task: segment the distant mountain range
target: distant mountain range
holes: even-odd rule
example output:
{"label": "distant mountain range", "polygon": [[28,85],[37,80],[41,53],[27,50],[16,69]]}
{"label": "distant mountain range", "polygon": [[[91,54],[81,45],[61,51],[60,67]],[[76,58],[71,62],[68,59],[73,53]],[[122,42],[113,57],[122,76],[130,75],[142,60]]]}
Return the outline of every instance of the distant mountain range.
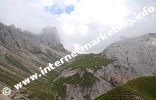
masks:
{"label": "distant mountain range", "polygon": [[[103,100],[108,97],[107,92],[112,96],[114,96],[114,92],[118,92],[118,86],[125,84],[127,81],[132,80],[139,77],[150,76],[156,76],[156,33],[151,33],[138,37],[116,42],[107,47],[104,51],[98,54],[81,54],[71,61],[54,70],[38,80],[33,82],[29,85],[21,89],[21,91],[16,91],[12,86],[16,84],[34,73],[39,71],[39,67],[45,67],[48,63],[52,63],[62,57],[69,53],[63,46],[60,41],[60,38],[57,32],[57,29],[53,27],[48,27],[43,29],[40,34],[34,34],[28,31],[24,31],[18,28],[13,25],[8,26],[0,23],[0,91],[6,86],[11,87],[13,90],[12,95],[9,96],[8,99],[15,100],[93,100],[97,97],[97,100]],[[129,99],[125,98],[123,100],[148,100],[145,96],[136,95],[141,99],[131,98],[135,96],[130,96]],[[122,100],[123,99],[118,98],[117,97],[109,100],[113,100]],[[105,97],[105,92],[107,97],[99,99],[103,93]],[[155,80],[153,77],[152,80],[145,82],[149,83]],[[110,90],[114,88],[111,93]],[[148,96],[153,98],[152,95]],[[0,100],[2,97],[0,94]],[[123,86],[121,89],[125,88]],[[151,100],[155,99],[148,99]]]}

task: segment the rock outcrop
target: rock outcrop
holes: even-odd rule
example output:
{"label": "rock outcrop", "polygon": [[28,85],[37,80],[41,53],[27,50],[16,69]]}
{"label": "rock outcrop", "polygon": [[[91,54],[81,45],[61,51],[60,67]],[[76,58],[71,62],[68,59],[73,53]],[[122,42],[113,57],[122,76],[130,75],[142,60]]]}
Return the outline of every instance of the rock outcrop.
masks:
{"label": "rock outcrop", "polygon": [[1,23],[0,24],[0,89],[1,89],[5,86],[9,86],[11,87],[24,79],[24,78],[29,76],[34,73],[39,71],[39,67],[43,67],[47,66],[48,63],[55,61],[63,56],[67,54],[68,51],[65,49],[61,43],[60,38],[57,32],[57,29],[55,28],[44,28],[42,32],[39,34],[34,34],[28,31],[24,31],[18,28],[17,28],[13,25],[8,26]]}
{"label": "rock outcrop", "polygon": [[120,66],[124,66],[125,68],[132,69],[134,73],[138,76],[151,75],[156,75],[155,70],[156,72],[156,34],[154,33],[150,33],[143,36],[139,37],[137,37],[132,39],[124,40],[126,41],[121,41],[114,43],[105,49],[103,53],[107,55],[109,57],[117,60],[120,64]]}
{"label": "rock outcrop", "polygon": [[138,37],[129,39],[122,41],[117,42],[112,44],[105,49],[101,54],[108,57],[106,58],[113,59],[114,62],[113,62],[106,66],[101,66],[101,68],[96,71],[93,70],[91,71],[94,76],[100,80],[98,81],[90,87],[88,88],[81,87],[76,85],[69,84],[67,85],[67,89],[68,99],[65,100],[94,100],[97,97],[104,93],[105,93],[113,88],[125,83],[130,80],[134,79],[138,77],[147,76],[154,76],[156,75],[155,70],[156,72],[156,34],[155,33],[151,33]]}

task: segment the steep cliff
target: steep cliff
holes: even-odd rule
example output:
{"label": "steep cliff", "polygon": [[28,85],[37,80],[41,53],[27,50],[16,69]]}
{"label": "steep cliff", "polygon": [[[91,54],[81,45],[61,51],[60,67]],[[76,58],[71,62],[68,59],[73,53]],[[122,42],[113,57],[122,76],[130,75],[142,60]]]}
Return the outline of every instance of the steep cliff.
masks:
{"label": "steep cliff", "polygon": [[[85,63],[81,64],[82,63],[71,64],[72,68],[72,69],[68,68],[71,70],[65,72],[64,77],[71,77],[81,72],[81,74],[85,72],[81,71],[77,71],[76,69],[73,69],[74,67],[79,65],[78,69],[79,68],[82,69],[82,68],[86,70],[87,72],[92,73],[91,77],[96,79],[92,85],[88,84],[93,82],[91,82],[87,83],[89,87],[83,87],[77,84],[68,83],[64,86],[68,87],[66,89],[67,94],[66,99],[67,100],[73,100],[71,99],[78,100],[92,100],[99,96],[100,95],[120,85],[125,83],[130,80],[134,79],[138,77],[147,76],[155,76],[156,66],[156,34],[152,33],[141,36],[114,43],[107,47],[101,54],[97,55],[94,55],[96,56],[98,60],[99,61],[92,61],[89,63],[94,62],[94,66],[98,66],[98,68],[96,67],[91,67],[91,66]],[[113,61],[108,63],[108,65],[101,65],[95,64],[101,61],[100,59],[98,59],[100,56],[104,57],[102,61],[103,62],[108,60],[106,59],[110,59]],[[89,58],[90,59],[94,58],[94,56],[88,58],[84,59],[83,57],[79,59],[82,59],[87,62]],[[82,67],[82,66],[86,65],[86,67]]]}
{"label": "steep cliff", "polygon": [[34,34],[28,31],[22,31],[21,29],[17,28],[13,25],[8,26],[1,23],[0,24],[0,92],[4,86],[8,86],[11,87],[19,82],[28,76],[34,73],[39,71],[39,67],[43,67],[47,66],[47,64],[56,60],[67,54],[67,52],[61,43],[56,28],[48,28],[42,29],[45,31],[43,31],[39,34]]}
{"label": "steep cliff", "polygon": [[154,33],[149,33],[149,34],[131,39],[125,40],[126,41],[121,41],[114,43],[105,49],[103,53],[107,55],[109,57],[117,60],[120,64],[120,66],[124,66],[126,68],[132,69],[134,72],[136,76],[149,75],[156,75],[155,71],[156,71],[156,38],[156,34]]}

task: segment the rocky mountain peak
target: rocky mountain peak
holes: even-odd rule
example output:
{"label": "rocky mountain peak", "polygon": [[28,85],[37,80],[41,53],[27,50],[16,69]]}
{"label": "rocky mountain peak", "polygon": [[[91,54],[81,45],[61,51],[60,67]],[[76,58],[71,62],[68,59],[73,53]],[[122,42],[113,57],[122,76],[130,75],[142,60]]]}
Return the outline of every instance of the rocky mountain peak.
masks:
{"label": "rocky mountain peak", "polygon": [[156,33],[149,33],[148,35],[153,38],[156,38]]}
{"label": "rocky mountain peak", "polygon": [[48,46],[53,48],[54,47],[55,47],[59,44],[61,44],[59,35],[57,31],[56,27],[45,27],[47,28],[43,28],[40,35],[40,39],[42,43]]}
{"label": "rocky mountain peak", "polygon": [[66,51],[61,43],[59,35],[57,31],[56,27],[49,27],[43,28],[40,34],[34,34],[28,31],[23,31],[22,29],[18,28],[17,29],[14,25],[10,25],[8,26],[1,23],[0,24],[0,43],[1,43],[6,46],[17,51],[23,51],[33,52],[37,50],[37,51],[42,50],[46,48],[53,49],[62,52],[66,52]]}
{"label": "rocky mountain peak", "polygon": [[118,59],[119,63],[123,66],[127,67],[128,68],[133,68],[134,71],[132,72],[137,72],[137,75],[155,75],[155,70],[156,70],[155,66],[156,62],[156,51],[155,53],[156,47],[156,34],[154,33],[148,33],[150,34],[145,34],[145,35],[130,39],[123,41],[121,41],[114,43],[106,48],[103,52],[109,57],[113,58]]}

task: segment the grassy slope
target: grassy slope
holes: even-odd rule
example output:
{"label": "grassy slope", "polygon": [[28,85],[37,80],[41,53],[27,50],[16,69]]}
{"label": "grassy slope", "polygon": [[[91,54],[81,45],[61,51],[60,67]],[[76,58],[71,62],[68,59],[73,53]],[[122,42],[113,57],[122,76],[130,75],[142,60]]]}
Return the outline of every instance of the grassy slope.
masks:
{"label": "grassy slope", "polygon": [[[7,70],[5,70],[8,69],[13,72],[15,72],[17,71],[13,68],[7,65],[9,65],[9,64],[23,70],[31,72],[29,70],[25,68],[21,62],[13,57],[5,54],[4,56],[5,60],[8,62],[6,62],[0,59],[1,61],[0,62],[0,66],[2,66],[6,68],[6,69],[3,69],[5,68],[0,68],[0,81],[3,82],[8,85],[12,87],[14,86],[12,85],[14,85],[21,80],[22,80],[22,78],[15,74],[11,73]],[[1,56],[2,57],[3,59],[3,56]],[[18,74],[20,73],[19,71]]]}
{"label": "grassy slope", "polygon": [[31,94],[29,98],[32,99],[36,97],[40,99],[38,100],[56,100],[54,99],[55,97],[55,93],[56,93],[52,88],[53,84],[52,86],[53,80],[60,74],[55,71],[51,71],[51,72],[47,74],[47,76],[37,79],[39,80],[34,81],[30,84],[27,86],[27,89],[33,92],[32,95]]}
{"label": "grassy slope", "polygon": [[68,68],[76,69],[79,68],[83,71],[84,71],[84,75],[81,77],[79,73],[74,74],[74,75],[67,78],[60,78],[55,82],[53,83],[54,85],[53,89],[57,92],[58,95],[63,97],[66,96],[66,90],[65,92],[66,86],[65,88],[64,84],[70,84],[77,85],[81,87],[89,87],[91,86],[99,80],[92,74],[93,73],[87,72],[85,68],[89,68],[97,70],[98,69],[102,67],[100,66],[105,66],[112,62],[112,60],[105,58],[103,55],[99,54],[82,54],[84,55],[79,55],[79,56],[75,58],[75,60],[68,64],[62,66],[68,66]]}
{"label": "grassy slope", "polygon": [[110,63],[112,62],[112,60],[105,58],[103,55],[99,54],[84,54],[82,55],[78,55],[80,56],[76,57],[76,60],[72,62],[69,66],[73,68],[73,69],[76,68],[92,68],[97,69],[101,67],[101,66],[105,66]]}
{"label": "grassy slope", "polygon": [[18,58],[18,60],[10,55],[5,54],[5,58],[8,63],[14,66],[16,66],[16,67],[29,73],[31,73],[21,62]]}
{"label": "grassy slope", "polygon": [[[79,73],[74,74],[74,75],[67,78],[63,78],[61,77],[54,82],[54,77],[56,78],[59,74],[52,75],[55,73],[53,72],[51,72],[46,76],[53,77],[53,78],[47,80],[47,82],[44,80],[42,78],[40,82],[37,81],[32,84],[28,86],[31,91],[33,91],[34,94],[30,97],[32,98],[37,96],[38,97],[43,99],[46,98],[48,100],[53,100],[52,98],[53,94],[54,96],[55,94],[54,99],[56,95],[58,95],[62,97],[65,97],[66,95],[66,88],[65,84],[67,83],[68,84],[79,85],[81,87],[88,87],[93,85],[98,79],[91,73],[86,71],[85,68],[91,68],[96,69],[94,68],[99,68],[108,64],[112,61],[99,54],[84,54],[86,55],[81,55],[77,57],[76,58],[74,61],[66,65],[66,64],[61,67],[63,67],[67,66],[74,69],[80,68],[81,69],[85,72],[83,76],[81,77]],[[46,94],[48,96],[43,96]]]}
{"label": "grassy slope", "polygon": [[84,88],[84,87],[88,87],[87,88],[91,86],[99,80],[91,73],[86,71],[85,72],[82,77],[81,77],[79,73],[74,74],[74,75],[67,78],[61,78],[63,77],[59,78],[55,83],[54,81],[53,90],[55,90],[59,96],[64,97],[66,96],[66,86],[65,88],[64,84],[72,84],[77,86],[77,85]]}
{"label": "grassy slope", "polygon": [[21,78],[18,77],[13,74],[7,72],[7,71],[0,69],[0,81],[1,81],[10,86],[12,86],[18,82],[18,80],[19,82]]}
{"label": "grassy slope", "polygon": [[135,95],[144,99],[145,100],[156,100],[156,76],[152,76],[148,77],[143,77],[135,79],[131,81],[130,81],[124,85],[118,87],[113,89],[105,94],[102,95],[96,99],[94,100],[137,100],[135,99],[134,99],[126,97],[126,95]]}

